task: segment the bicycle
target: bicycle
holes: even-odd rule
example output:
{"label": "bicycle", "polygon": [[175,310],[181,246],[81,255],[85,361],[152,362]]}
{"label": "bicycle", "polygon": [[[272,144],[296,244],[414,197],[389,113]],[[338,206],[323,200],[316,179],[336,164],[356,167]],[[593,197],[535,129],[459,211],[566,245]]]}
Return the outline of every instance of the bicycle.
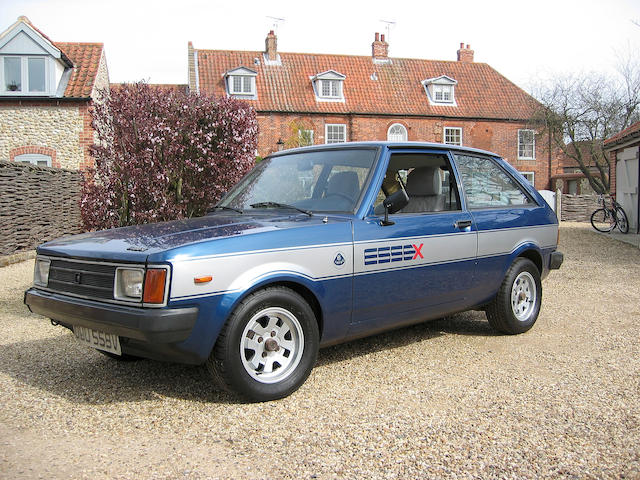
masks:
{"label": "bicycle", "polygon": [[617,227],[620,232],[625,234],[628,233],[629,227],[627,216],[621,205],[619,204],[611,197],[611,206],[607,208],[604,196],[602,193],[598,199],[598,203],[601,207],[593,212],[591,216],[591,224],[597,231],[606,233],[612,231]]}

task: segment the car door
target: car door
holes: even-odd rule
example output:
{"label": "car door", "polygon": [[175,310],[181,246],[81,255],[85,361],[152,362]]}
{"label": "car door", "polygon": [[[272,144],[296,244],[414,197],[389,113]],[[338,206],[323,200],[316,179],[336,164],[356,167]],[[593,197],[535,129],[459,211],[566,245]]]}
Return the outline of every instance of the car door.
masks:
{"label": "car door", "polygon": [[491,298],[499,287],[509,266],[518,250],[530,247],[539,250],[556,244],[556,225],[549,224],[545,205],[539,205],[535,200],[507,169],[496,159],[478,154],[461,152],[454,155],[462,186],[466,203],[478,232],[478,264],[474,291],[472,293],[481,302]]}
{"label": "car door", "polygon": [[[471,215],[462,209],[457,182],[448,152],[441,150],[418,151],[395,152],[388,156],[386,174],[372,215],[354,223],[354,304],[351,333],[371,332],[469,307],[467,291],[473,285],[477,250],[477,233]],[[406,190],[410,203],[399,212],[388,217],[394,224],[384,225],[381,201],[400,187]]]}

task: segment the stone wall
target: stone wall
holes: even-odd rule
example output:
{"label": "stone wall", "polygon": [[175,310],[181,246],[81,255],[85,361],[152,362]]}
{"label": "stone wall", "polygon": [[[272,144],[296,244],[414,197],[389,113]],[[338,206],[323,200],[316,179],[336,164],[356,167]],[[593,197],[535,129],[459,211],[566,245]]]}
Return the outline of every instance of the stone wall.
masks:
{"label": "stone wall", "polygon": [[105,54],[103,50],[100,60],[96,77],[92,91],[91,96],[94,101],[98,101],[100,98],[100,92],[103,90],[109,90],[110,85],[107,65],[106,58]]}
{"label": "stone wall", "polygon": [[561,194],[561,221],[569,221],[590,222],[591,215],[595,210],[599,208],[597,195],[575,195]]}
{"label": "stone wall", "polygon": [[5,161],[0,161],[0,255],[10,255],[18,251],[32,249],[41,243],[64,235],[82,232],[79,204],[82,174],[77,171],[64,170],[56,168],[42,167]]}
{"label": "stone wall", "polygon": [[88,114],[86,102],[81,103],[39,104],[13,102],[0,105],[0,160],[9,161],[18,149],[25,149],[46,148],[56,152],[52,166],[77,170],[87,163],[85,143],[89,143],[93,140],[92,133],[84,132],[90,125],[90,121],[85,118]]}

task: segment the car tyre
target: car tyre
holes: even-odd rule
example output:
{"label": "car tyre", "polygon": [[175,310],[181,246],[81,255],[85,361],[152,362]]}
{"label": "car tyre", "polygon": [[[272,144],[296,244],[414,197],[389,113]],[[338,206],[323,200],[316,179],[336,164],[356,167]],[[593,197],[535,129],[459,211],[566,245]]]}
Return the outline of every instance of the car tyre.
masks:
{"label": "car tyre", "polygon": [[525,258],[520,257],[515,260],[508,270],[497,294],[491,303],[486,307],[486,316],[493,329],[502,333],[511,334],[519,334],[528,331],[535,324],[540,310],[542,291],[540,273],[533,262]]}
{"label": "car tyre", "polygon": [[208,369],[219,385],[228,390],[238,393],[249,400],[259,402],[273,400],[290,395],[304,383],[316,362],[319,343],[319,330],[315,314],[303,297],[288,288],[279,286],[266,288],[250,295],[237,306],[220,333],[212,352],[206,363]]}

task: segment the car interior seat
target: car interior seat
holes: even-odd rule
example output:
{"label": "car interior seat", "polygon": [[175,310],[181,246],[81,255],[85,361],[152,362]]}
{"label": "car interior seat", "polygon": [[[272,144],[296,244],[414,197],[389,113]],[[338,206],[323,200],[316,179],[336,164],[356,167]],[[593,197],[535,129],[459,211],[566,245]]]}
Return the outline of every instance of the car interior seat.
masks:
{"label": "car interior seat", "polygon": [[417,167],[408,174],[407,179],[406,191],[409,197],[409,204],[401,211],[405,213],[433,212],[445,210],[445,199],[442,193],[442,185],[440,173],[438,167]]}

